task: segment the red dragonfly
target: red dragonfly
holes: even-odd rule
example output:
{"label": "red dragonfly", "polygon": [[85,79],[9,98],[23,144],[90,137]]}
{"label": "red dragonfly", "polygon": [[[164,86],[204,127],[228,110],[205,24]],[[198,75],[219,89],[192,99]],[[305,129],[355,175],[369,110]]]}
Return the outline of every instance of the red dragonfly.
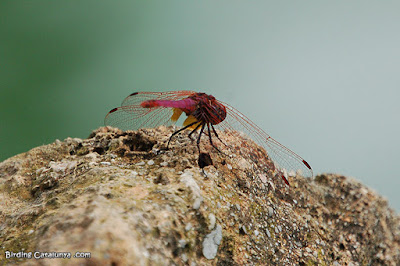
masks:
{"label": "red dragonfly", "polygon": [[215,128],[223,130],[238,131],[244,133],[265,149],[268,155],[273,162],[276,168],[279,170],[284,181],[288,186],[287,174],[293,175],[297,172],[306,177],[313,177],[312,167],[301,157],[275,140],[244,115],[233,107],[216,99],[211,95],[189,91],[172,91],[168,92],[134,92],[124,99],[121,106],[113,109],[109,112],[105,118],[105,124],[110,126],[117,127],[123,130],[135,130],[146,127],[156,127],[162,125],[168,126],[174,124],[184,112],[187,117],[182,128],[174,132],[169,139],[167,148],[173,136],[186,129],[190,129],[189,138],[195,132],[201,129],[197,141],[197,145],[200,153],[200,139],[206,128],[210,144],[219,151],[212,141],[212,133],[222,142],[219,137]]}

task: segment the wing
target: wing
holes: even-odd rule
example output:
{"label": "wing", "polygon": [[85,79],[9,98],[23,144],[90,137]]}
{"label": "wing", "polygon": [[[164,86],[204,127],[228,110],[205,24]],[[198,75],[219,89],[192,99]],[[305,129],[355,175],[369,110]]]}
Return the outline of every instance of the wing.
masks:
{"label": "wing", "polygon": [[[264,148],[270,158],[273,162],[276,168],[278,168],[285,175],[294,175],[297,173],[305,177],[312,177],[313,173],[309,164],[301,157],[274,139],[239,111],[226,103],[220,102],[221,104],[225,105],[227,114],[226,119],[214,127],[225,130],[242,132],[249,137],[259,145]],[[286,183],[288,181],[283,177]]]}
{"label": "wing", "polygon": [[143,101],[150,100],[172,100],[174,101],[183,99],[191,95],[196,92],[190,91],[172,91],[168,92],[134,92],[124,99],[120,107],[112,109],[105,117],[105,125],[119,128],[122,130],[136,130],[140,128],[151,128],[163,125],[168,126],[173,124],[174,122],[170,119],[173,113],[173,109],[164,107],[146,108],[141,107],[140,105]]}

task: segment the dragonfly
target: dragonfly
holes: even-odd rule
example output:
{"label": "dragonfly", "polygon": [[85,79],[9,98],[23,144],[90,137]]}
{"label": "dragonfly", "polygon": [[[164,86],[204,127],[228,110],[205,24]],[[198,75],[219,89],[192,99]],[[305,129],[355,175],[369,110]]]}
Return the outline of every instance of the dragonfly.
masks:
{"label": "dragonfly", "polygon": [[176,135],[184,130],[191,130],[187,137],[191,138],[194,132],[199,132],[197,139],[197,146],[200,154],[200,139],[203,134],[208,135],[209,142],[217,151],[221,151],[214,144],[212,135],[225,144],[218,135],[217,130],[234,131],[241,132],[249,137],[260,146],[264,148],[268,156],[272,161],[276,169],[278,169],[285,183],[290,186],[286,176],[298,173],[306,177],[313,177],[313,172],[310,164],[301,157],[274,139],[268,134],[238,110],[228,104],[218,100],[214,96],[204,93],[189,91],[171,91],[167,92],[134,92],[124,99],[120,107],[114,108],[108,112],[105,118],[105,125],[119,128],[123,130],[137,130],[141,128],[148,128],[157,127],[161,125],[169,126],[174,125],[184,112],[186,119],[183,123],[183,127],[173,132],[168,141],[167,149],[172,138]]}

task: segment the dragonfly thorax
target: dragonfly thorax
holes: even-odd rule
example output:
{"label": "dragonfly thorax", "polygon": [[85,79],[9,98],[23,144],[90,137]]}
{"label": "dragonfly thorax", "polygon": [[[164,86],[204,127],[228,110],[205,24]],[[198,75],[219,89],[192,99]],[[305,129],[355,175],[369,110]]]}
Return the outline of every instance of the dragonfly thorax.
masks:
{"label": "dragonfly thorax", "polygon": [[197,104],[195,109],[191,114],[199,121],[207,124],[209,123],[214,125],[218,124],[223,121],[226,117],[226,110],[225,106],[217,101],[214,96],[203,93],[197,93],[189,97],[194,100]]}

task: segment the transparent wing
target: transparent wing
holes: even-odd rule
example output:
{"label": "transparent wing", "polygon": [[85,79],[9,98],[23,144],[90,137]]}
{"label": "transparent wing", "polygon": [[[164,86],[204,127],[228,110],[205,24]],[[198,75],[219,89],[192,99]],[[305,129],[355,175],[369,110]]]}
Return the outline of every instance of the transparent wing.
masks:
{"label": "transparent wing", "polygon": [[312,177],[313,173],[309,164],[301,157],[274,139],[249,119],[239,111],[226,103],[220,102],[222,104],[226,107],[227,114],[226,119],[214,127],[224,130],[242,132],[259,145],[264,148],[270,158],[273,162],[276,168],[278,168],[285,175],[294,175],[298,173],[303,176],[308,177]]}
{"label": "transparent wing", "polygon": [[173,113],[173,109],[164,107],[146,108],[141,107],[140,105],[143,101],[150,100],[180,100],[191,95],[196,92],[188,91],[171,91],[169,92],[137,92],[133,93],[124,99],[120,107],[112,109],[105,117],[105,125],[119,128],[122,130],[136,130],[140,128],[151,128],[163,125],[168,126],[175,123],[170,119]]}

